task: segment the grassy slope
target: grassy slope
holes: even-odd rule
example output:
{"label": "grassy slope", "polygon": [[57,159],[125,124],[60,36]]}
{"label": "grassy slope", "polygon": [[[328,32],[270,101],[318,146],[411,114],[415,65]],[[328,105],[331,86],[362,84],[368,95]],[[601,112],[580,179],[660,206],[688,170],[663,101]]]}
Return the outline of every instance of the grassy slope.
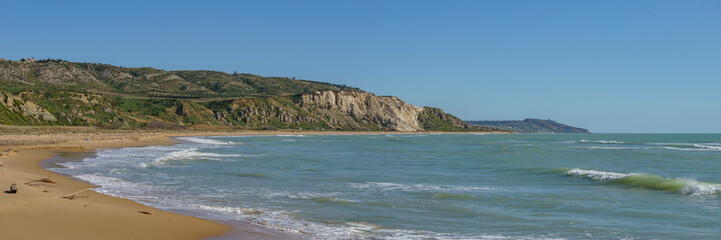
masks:
{"label": "grassy slope", "polygon": [[145,97],[198,98],[237,98],[267,96],[283,96],[294,95],[316,91],[357,89],[339,85],[279,77],[265,77],[249,74],[231,74],[215,71],[168,71],[146,67],[140,68],[126,68],[106,64],[88,63],[76,63],[59,60],[42,60],[33,63],[12,61],[0,61],[0,86],[7,89],[49,89],[93,92]]}
{"label": "grassy slope", "polygon": [[419,120],[421,123],[423,129],[434,131],[455,132],[478,131],[497,131],[498,129],[491,128],[471,125],[465,123],[465,122],[454,116],[446,113],[441,110],[441,109],[429,107],[425,107],[423,111],[419,116]]}

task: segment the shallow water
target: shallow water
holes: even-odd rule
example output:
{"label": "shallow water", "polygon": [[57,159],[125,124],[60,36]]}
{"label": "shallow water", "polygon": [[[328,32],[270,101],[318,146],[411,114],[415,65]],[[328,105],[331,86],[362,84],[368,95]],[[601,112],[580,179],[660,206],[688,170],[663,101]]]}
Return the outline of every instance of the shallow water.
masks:
{"label": "shallow water", "polygon": [[100,149],[96,155],[81,162],[62,163],[66,167],[54,169],[101,186],[97,191],[134,200],[160,208],[226,222],[250,223],[321,239],[674,239],[721,239],[721,163],[721,134],[571,134],[541,135],[465,135],[342,135],[207,137],[182,137],[177,145],[116,149]]}

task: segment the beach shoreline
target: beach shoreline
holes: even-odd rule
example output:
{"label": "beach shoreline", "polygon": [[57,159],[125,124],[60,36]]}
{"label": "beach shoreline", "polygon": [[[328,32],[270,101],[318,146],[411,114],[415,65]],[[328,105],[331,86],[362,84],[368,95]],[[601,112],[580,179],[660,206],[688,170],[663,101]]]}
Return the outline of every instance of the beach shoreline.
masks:
{"label": "beach shoreline", "polygon": [[[72,177],[48,170],[54,163],[41,163],[56,156],[81,153],[90,154],[101,148],[121,148],[158,145],[171,145],[175,143],[174,137],[205,136],[276,135],[295,135],[386,134],[450,134],[443,132],[369,132],[263,131],[233,130],[211,131],[186,130],[182,131],[134,131],[124,130],[118,131],[67,127],[49,128],[19,127],[0,135],[0,188],[9,189],[10,184],[18,184],[18,193],[1,193],[0,202],[0,229],[3,236],[12,239],[161,239],[280,239],[296,238],[291,235],[271,230],[267,231],[251,226],[244,228],[153,208],[134,201],[102,194],[89,190],[95,186]],[[44,178],[50,179],[53,183],[40,181]],[[69,156],[64,161],[72,160],[74,156]]]}

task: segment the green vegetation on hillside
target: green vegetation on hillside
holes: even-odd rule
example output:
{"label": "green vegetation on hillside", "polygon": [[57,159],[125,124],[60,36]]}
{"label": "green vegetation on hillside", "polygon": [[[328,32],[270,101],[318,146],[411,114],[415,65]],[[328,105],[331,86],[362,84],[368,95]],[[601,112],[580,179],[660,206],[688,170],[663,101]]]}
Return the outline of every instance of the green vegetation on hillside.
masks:
{"label": "green vegetation on hillside", "polygon": [[347,86],[280,77],[265,77],[249,74],[231,74],[214,71],[167,71],[148,67],[138,68],[126,68],[106,64],[88,63],[77,63],[50,59],[35,61],[31,59],[24,61],[0,61],[0,124],[13,125],[57,126],[94,126],[111,129],[127,128],[170,129],[182,129],[189,126],[206,127],[224,127],[258,129],[284,129],[364,131],[409,131],[422,130],[445,131],[485,131],[494,129],[470,126],[459,119],[436,108],[426,108],[416,117],[419,109],[396,98],[381,97]]}
{"label": "green vegetation on hillside", "polygon": [[234,98],[272,96],[286,96],[318,91],[359,90],[347,86],[280,77],[265,77],[249,74],[231,74],[215,71],[167,71],[148,67],[134,68],[125,68],[107,64],[87,63],[76,63],[59,60],[48,60],[31,61],[0,61],[0,84],[5,90],[18,89],[49,89],[118,94],[131,96],[177,98]]}
{"label": "green vegetation on hillside", "polygon": [[447,114],[440,109],[436,108],[429,107],[425,107],[421,113],[418,117],[423,129],[434,131],[453,132],[478,131],[493,131],[498,129],[470,125],[461,120],[453,115]]}

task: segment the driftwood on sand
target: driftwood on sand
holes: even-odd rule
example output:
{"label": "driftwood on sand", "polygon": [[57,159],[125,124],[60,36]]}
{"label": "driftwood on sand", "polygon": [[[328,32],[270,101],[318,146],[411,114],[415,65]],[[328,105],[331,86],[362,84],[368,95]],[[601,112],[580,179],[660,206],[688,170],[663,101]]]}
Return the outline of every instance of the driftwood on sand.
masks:
{"label": "driftwood on sand", "polygon": [[32,186],[46,185],[47,186],[45,183],[55,184],[56,182],[53,181],[48,177],[45,178],[33,180],[29,182],[24,183],[25,185]]}
{"label": "driftwood on sand", "polygon": [[64,198],[72,200],[76,198],[80,198],[89,197],[89,195],[79,196],[77,194],[90,189],[91,188],[86,188],[79,191],[62,196],[61,198]]}

